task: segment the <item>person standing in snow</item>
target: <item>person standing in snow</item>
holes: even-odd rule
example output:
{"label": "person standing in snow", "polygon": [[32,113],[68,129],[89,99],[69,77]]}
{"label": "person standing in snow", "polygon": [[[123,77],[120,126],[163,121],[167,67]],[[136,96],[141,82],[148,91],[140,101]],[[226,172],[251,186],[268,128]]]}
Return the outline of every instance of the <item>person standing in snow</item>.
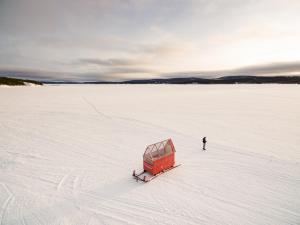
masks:
{"label": "person standing in snow", "polygon": [[205,137],[202,139],[203,143],[203,150],[207,150],[205,148],[206,144],[207,140],[206,142],[206,137]]}

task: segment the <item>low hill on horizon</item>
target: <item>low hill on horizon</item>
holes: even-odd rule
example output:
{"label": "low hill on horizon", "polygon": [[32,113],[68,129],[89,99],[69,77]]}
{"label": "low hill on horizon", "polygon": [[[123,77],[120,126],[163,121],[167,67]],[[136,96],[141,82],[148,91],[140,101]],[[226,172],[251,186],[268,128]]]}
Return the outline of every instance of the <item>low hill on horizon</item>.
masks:
{"label": "low hill on horizon", "polygon": [[0,85],[17,86],[26,86],[27,84],[42,85],[43,85],[43,83],[39,81],[24,79],[11,78],[5,77],[0,77]]}
{"label": "low hill on horizon", "polygon": [[300,84],[300,76],[257,76],[242,75],[238,76],[226,76],[215,78],[186,77],[168,78],[144,79],[135,80],[117,81],[91,81],[87,82],[81,81],[38,81],[26,79],[11,78],[5,77],[0,77],[0,85],[5,85],[14,86],[23,85],[33,84],[37,85],[50,84]]}
{"label": "low hill on horizon", "polygon": [[213,78],[200,78],[196,77],[176,78],[167,78],[153,79],[131,80],[119,82],[107,82],[103,81],[95,82],[83,82],[86,84],[265,84],[269,83],[288,84],[300,84],[300,76],[269,76],[271,77],[263,76],[223,76],[225,77]]}

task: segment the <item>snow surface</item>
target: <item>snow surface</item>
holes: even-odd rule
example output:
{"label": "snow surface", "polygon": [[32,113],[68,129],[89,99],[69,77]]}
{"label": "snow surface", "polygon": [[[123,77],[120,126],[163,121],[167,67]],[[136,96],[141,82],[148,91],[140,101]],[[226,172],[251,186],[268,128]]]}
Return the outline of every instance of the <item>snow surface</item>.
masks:
{"label": "snow surface", "polygon": [[[42,86],[40,87],[24,87],[0,88],[0,224],[52,224],[228,224],[276,224],[300,224],[300,85],[80,85]],[[176,160],[181,166],[162,175],[147,184],[135,181],[132,177],[132,170],[142,170],[142,155],[146,146],[171,137],[177,150]],[[207,151],[202,151],[202,136],[207,136]]]}

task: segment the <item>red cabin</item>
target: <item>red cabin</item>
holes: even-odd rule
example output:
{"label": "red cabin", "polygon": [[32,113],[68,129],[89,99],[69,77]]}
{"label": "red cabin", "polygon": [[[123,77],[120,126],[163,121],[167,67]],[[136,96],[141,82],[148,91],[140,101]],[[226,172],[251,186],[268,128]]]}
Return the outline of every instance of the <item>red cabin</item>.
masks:
{"label": "red cabin", "polygon": [[173,143],[171,139],[168,139],[161,142],[156,143],[148,146],[145,151],[143,157],[143,163],[144,171],[146,171],[153,175],[155,175],[174,166],[175,162],[175,149]]}

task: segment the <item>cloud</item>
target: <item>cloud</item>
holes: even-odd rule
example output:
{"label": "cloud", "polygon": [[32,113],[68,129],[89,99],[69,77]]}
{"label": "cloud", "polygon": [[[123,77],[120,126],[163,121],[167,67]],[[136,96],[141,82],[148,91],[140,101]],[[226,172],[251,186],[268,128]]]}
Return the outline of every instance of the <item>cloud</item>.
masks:
{"label": "cloud", "polygon": [[30,79],[42,81],[75,81],[79,82],[84,81],[118,81],[130,79],[139,79],[145,76],[150,77],[156,76],[158,74],[156,71],[142,68],[112,67],[114,68],[109,68],[103,71],[91,72],[84,72],[80,73],[72,72],[59,72],[39,70],[30,69],[14,68],[0,68],[0,76],[7,77],[26,79]]}
{"label": "cloud", "polygon": [[[292,74],[296,73],[300,74],[300,61],[295,61],[297,62],[283,62],[273,63],[258,65],[251,66],[240,68],[233,70],[232,71],[233,74],[243,74],[247,75],[251,74],[260,75],[265,75],[284,74]],[[230,71],[231,70],[227,71],[230,72]]]}
{"label": "cloud", "polygon": [[105,73],[110,74],[121,74],[119,75],[126,74],[148,74],[150,75],[157,74],[157,71],[149,69],[141,68],[129,68],[119,67],[115,67],[113,68],[112,68]]}
{"label": "cloud", "polygon": [[[92,75],[96,79],[129,79],[135,76],[146,78],[159,75],[166,76],[180,75],[211,76],[231,74],[293,74],[297,73],[297,65],[291,65],[277,63],[271,64],[257,65],[263,62],[295,61],[300,59],[299,31],[298,26],[300,4],[298,0],[289,0],[288,4],[282,0],[249,1],[227,0],[91,0],[53,0],[49,1],[31,0],[0,0],[0,68],[11,68],[17,70],[30,67],[32,71],[25,70],[24,76],[40,75],[44,78],[51,75],[55,79],[80,79],[80,73],[85,80]],[[225,68],[234,68],[251,64],[259,66],[252,66],[229,70],[221,70]],[[49,73],[44,71],[58,71],[58,73]]]}
{"label": "cloud", "polygon": [[0,68],[0,76],[14,77],[16,78],[33,79],[43,81],[121,81],[131,79],[141,79],[160,78],[183,77],[197,77],[208,78],[225,76],[246,75],[266,76],[277,75],[281,75],[285,76],[292,75],[300,75],[300,60],[295,62],[283,62],[255,65],[239,68],[228,70],[202,71],[187,71],[162,74],[154,70],[145,68],[125,67],[117,66],[109,67],[102,71],[98,72],[91,72],[75,73],[70,72],[64,73],[58,72],[37,70],[21,69],[16,69]]}
{"label": "cloud", "polygon": [[282,62],[254,65],[249,66],[233,69],[225,70],[195,71],[187,71],[171,73],[162,74],[161,76],[164,77],[184,77],[188,76],[205,77],[209,77],[232,76],[242,75],[263,76],[272,76],[281,75],[285,76],[292,75],[300,75],[300,61],[295,61],[293,62]]}
{"label": "cloud", "polygon": [[105,59],[89,58],[81,58],[76,61],[75,64],[84,65],[90,65],[88,64],[103,66],[107,66],[111,67],[118,66],[132,66],[141,65],[142,63],[141,61],[128,59],[122,58]]}
{"label": "cloud", "polygon": [[0,68],[0,76],[7,77],[17,78],[26,79],[30,79],[44,81],[53,81],[57,80],[64,81],[68,81],[70,78],[71,74],[66,73],[62,73],[50,71],[36,70],[32,69],[28,69],[14,68],[16,69],[10,68]]}
{"label": "cloud", "polygon": [[181,55],[187,52],[189,47],[191,47],[191,45],[182,41],[178,41],[168,40],[169,41],[165,41],[158,43],[150,44],[152,43],[147,44],[143,44],[139,46],[138,45],[137,52],[143,53],[150,56],[157,57],[175,57],[179,55]]}

